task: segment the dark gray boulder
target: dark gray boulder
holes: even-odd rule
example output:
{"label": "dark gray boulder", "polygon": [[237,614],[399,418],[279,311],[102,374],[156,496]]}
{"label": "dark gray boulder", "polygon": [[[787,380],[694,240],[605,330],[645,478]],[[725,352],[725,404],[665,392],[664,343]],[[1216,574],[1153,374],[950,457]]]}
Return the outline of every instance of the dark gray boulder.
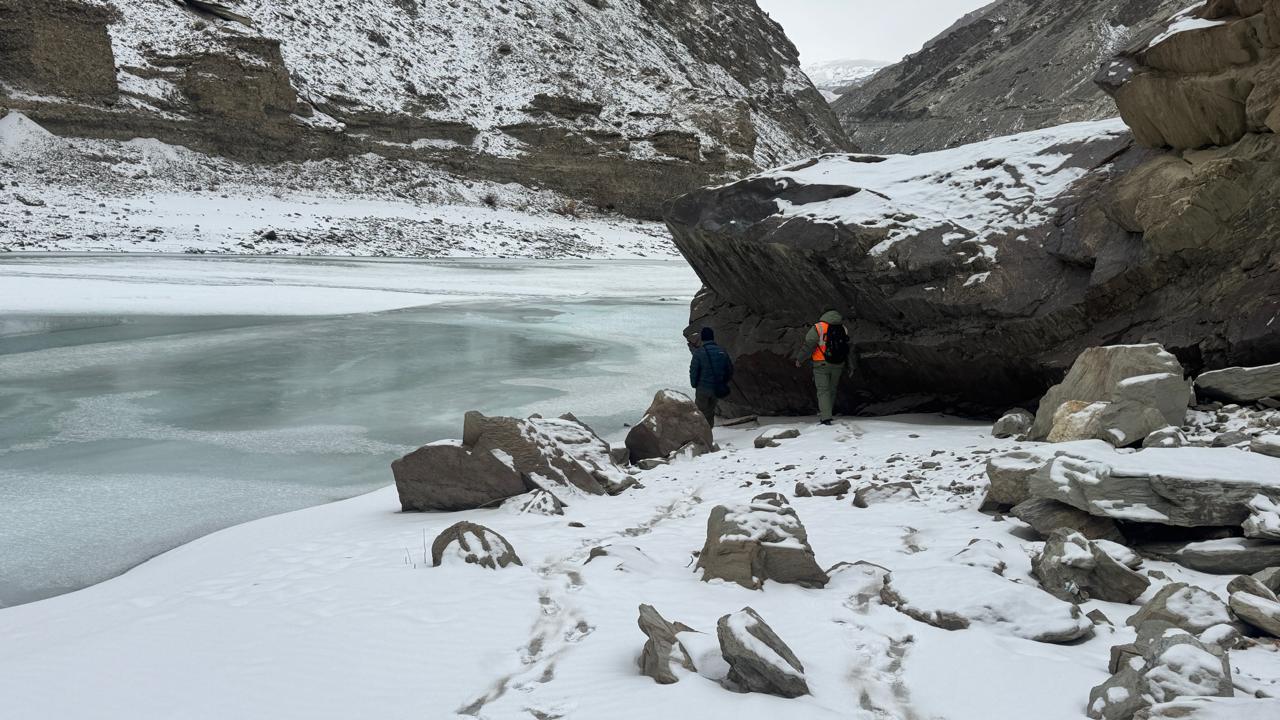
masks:
{"label": "dark gray boulder", "polygon": [[720,618],[717,625],[717,633],[723,656],[730,668],[727,680],[737,689],[746,692],[759,692],[787,698],[794,698],[809,694],[809,688],[805,679],[803,665],[794,653],[754,609],[747,607],[740,611]]}
{"label": "dark gray boulder", "polygon": [[671,390],[663,390],[658,392],[644,416],[628,433],[625,443],[633,464],[652,459],[662,459],[688,446],[694,446],[697,453],[710,451],[713,447],[712,430],[692,399],[682,393]]}
{"label": "dark gray boulder", "polygon": [[798,438],[800,434],[799,430],[794,428],[788,428],[784,429],[775,429],[767,430],[755,438],[754,443],[755,448],[760,449],[778,447],[782,444],[779,441]]}
{"label": "dark gray boulder", "polygon": [[513,565],[523,565],[511,544],[500,534],[484,526],[464,521],[456,524],[442,532],[433,542],[431,547],[432,565],[438,567],[449,558],[456,558],[466,563],[490,569],[501,569]]}
{"label": "dark gray boulder", "polygon": [[830,579],[817,563],[805,529],[796,512],[781,494],[767,493],[756,497],[747,506],[715,506],[708,520],[706,541],[697,562],[704,581],[719,579],[737,583],[749,589],[760,589],[766,580],[815,588],[824,587]]}
{"label": "dark gray boulder", "polygon": [[527,488],[522,477],[512,464],[490,452],[474,453],[457,442],[450,441],[425,446],[393,462],[392,469],[403,511],[458,511],[488,506],[526,492]]}
{"label": "dark gray boulder", "polygon": [[1091,599],[1130,604],[1150,587],[1150,580],[1109,555],[1103,547],[1086,539],[1083,535],[1064,529],[1059,529],[1050,536],[1043,551],[1033,560],[1032,571],[1044,589],[1062,600],[1078,603]]}
{"label": "dark gray boulder", "polygon": [[1034,423],[1035,417],[1032,413],[1022,409],[1014,409],[1005,413],[993,426],[992,435],[996,438],[1017,438],[1027,434]]}

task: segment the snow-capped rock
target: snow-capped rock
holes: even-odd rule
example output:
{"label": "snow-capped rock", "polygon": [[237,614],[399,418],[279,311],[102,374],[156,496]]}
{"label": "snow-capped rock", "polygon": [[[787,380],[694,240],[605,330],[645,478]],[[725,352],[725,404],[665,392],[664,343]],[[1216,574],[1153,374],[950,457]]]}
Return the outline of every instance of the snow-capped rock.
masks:
{"label": "snow-capped rock", "polygon": [[885,603],[916,620],[948,630],[963,630],[973,625],[980,625],[1017,637],[1049,643],[1070,642],[1092,636],[1093,626],[1076,605],[1059,600],[1037,588],[1011,581],[985,569],[957,565],[924,571],[892,572],[885,582],[881,597]]}
{"label": "snow-capped rock", "polygon": [[470,522],[464,521],[451,526],[437,536],[431,547],[432,566],[438,567],[447,562],[458,561],[493,570],[504,569],[511,565],[522,566],[523,563],[510,543],[500,534],[486,527]]}
{"label": "snow-capped rock", "polygon": [[716,626],[723,656],[730,668],[728,679],[736,688],[744,692],[757,692],[792,698],[808,694],[809,688],[804,675],[804,666],[788,646],[753,608],[748,607],[736,613],[723,616]]}
{"label": "snow-capped rock", "polygon": [[662,390],[657,393],[642,419],[631,428],[625,440],[632,464],[647,460],[663,459],[688,446],[693,446],[698,453],[709,452],[713,447],[712,430],[692,399],[685,394],[672,390]]}
{"label": "snow-capped rock", "polygon": [[761,589],[766,581],[820,588],[830,579],[817,563],[805,529],[797,513],[781,494],[765,493],[754,498],[747,506],[715,506],[708,519],[706,541],[698,557],[697,565],[705,582],[715,579],[735,582],[749,589]]}

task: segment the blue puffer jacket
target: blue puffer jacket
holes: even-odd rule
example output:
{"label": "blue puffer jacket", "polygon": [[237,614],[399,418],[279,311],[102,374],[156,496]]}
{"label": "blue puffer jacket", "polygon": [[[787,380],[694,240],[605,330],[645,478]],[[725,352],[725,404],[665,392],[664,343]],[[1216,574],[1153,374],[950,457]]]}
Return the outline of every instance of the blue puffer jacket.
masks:
{"label": "blue puffer jacket", "polygon": [[707,391],[715,394],[718,386],[727,389],[734,372],[733,364],[727,353],[715,341],[708,341],[698,348],[694,350],[690,367],[690,383],[693,388]]}

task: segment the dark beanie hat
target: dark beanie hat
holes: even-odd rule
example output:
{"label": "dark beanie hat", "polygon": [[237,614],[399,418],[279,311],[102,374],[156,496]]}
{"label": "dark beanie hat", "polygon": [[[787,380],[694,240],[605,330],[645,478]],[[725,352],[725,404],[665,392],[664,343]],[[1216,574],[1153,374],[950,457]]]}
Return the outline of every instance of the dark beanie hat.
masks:
{"label": "dark beanie hat", "polygon": [[702,341],[713,341],[715,336],[714,332],[711,328],[707,327],[702,327],[700,335]]}

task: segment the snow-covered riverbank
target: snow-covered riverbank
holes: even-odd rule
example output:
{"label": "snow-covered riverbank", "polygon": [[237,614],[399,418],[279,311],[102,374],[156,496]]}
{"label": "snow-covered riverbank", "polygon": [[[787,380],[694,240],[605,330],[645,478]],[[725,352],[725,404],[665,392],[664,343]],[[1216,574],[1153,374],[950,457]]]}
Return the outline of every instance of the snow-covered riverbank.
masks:
{"label": "snow-covered riverbank", "polygon": [[390,481],[390,460],[424,442],[455,436],[462,413],[475,408],[494,414],[557,413],[570,395],[576,411],[605,432],[619,428],[655,391],[683,377],[688,357],[681,334],[697,279],[681,261],[346,260],[188,256],[0,256],[0,548],[0,607],[82,588],[191,539],[243,521],[363,494]]}
{"label": "snow-covered riverbank", "polygon": [[[831,429],[800,424],[801,436],[770,450],[751,446],[759,428],[717,431],[724,451],[640,474],[645,487],[612,497],[578,499],[558,518],[501,509],[448,514],[402,514],[392,487],[356,499],[250,523],[200,539],[94,588],[0,612],[0,695],[15,717],[66,718],[448,718],[460,712],[483,718],[812,718],[1073,720],[1082,717],[1090,688],[1106,679],[1109,648],[1133,638],[1124,622],[1136,607],[1093,601],[1081,609],[1102,611],[1115,626],[1099,625],[1092,640],[1053,646],[1016,637],[998,623],[949,632],[911,619],[881,603],[873,583],[857,572],[841,572],[821,591],[770,583],[761,592],[699,579],[692,565],[714,505],[744,503],[760,492],[775,490],[790,496],[822,567],[861,559],[901,573],[915,571],[962,579],[939,590],[949,597],[983,603],[979,589],[992,573],[955,556],[975,539],[989,540],[1008,580],[1032,586],[1029,553],[1038,547],[1020,521],[979,514],[986,457],[1020,444],[989,438],[989,427],[930,415],[841,422]],[[717,618],[749,605],[762,615],[803,661],[812,695],[793,700],[729,693],[710,678],[687,674],[677,685],[661,686],[640,675],[634,663],[645,638],[635,626],[640,602],[705,633],[714,633]],[[424,567],[424,547],[444,528],[465,518],[503,532],[526,564],[495,573],[472,566]],[[856,509],[847,497],[794,498],[795,482],[837,472],[846,478],[912,481],[920,499],[892,498]],[[1230,653],[1238,684],[1280,695],[1280,651],[1265,645]],[[1220,592],[1228,579],[1151,561],[1146,568]],[[586,562],[597,546],[611,546],[609,555]],[[715,676],[717,663],[702,662],[700,672]]]}
{"label": "snow-covered riverbank", "polygon": [[50,133],[19,112],[0,117],[0,161],[6,169],[0,185],[0,251],[114,252],[389,257],[633,258],[676,256],[664,225],[591,211],[558,194],[516,185],[462,179],[423,165],[368,155],[347,160],[259,165],[236,163],[151,139],[121,141],[63,138]]}

